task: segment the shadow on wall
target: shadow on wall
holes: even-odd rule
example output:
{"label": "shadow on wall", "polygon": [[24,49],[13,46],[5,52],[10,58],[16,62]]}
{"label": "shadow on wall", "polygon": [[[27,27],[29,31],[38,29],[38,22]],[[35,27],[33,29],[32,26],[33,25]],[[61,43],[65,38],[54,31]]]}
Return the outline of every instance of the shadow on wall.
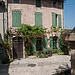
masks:
{"label": "shadow on wall", "polygon": [[2,37],[0,33],[0,75],[9,75],[8,71],[9,69],[9,65],[11,64],[1,64],[1,60],[4,58],[4,52],[3,54],[4,50],[3,52],[3,47],[1,43],[2,43]]}
{"label": "shadow on wall", "polygon": [[[52,1],[48,0],[42,0],[42,6],[45,7],[52,7]],[[21,3],[22,4],[24,4],[35,5],[36,4],[36,0],[21,0]],[[8,4],[9,3],[13,3],[13,2],[12,1],[14,0],[9,0]],[[15,3],[13,4],[20,4],[20,3]]]}
{"label": "shadow on wall", "polygon": [[2,43],[2,37],[0,33],[0,43]]}
{"label": "shadow on wall", "polygon": [[0,64],[0,75],[9,75],[9,65],[11,64]]}

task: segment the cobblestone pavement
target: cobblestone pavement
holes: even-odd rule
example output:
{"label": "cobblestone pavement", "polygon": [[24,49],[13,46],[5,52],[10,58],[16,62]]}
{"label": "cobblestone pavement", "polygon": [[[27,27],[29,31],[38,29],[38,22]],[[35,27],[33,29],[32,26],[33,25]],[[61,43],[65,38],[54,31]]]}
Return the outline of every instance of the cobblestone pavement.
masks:
{"label": "cobblestone pavement", "polygon": [[54,75],[55,73],[60,71],[63,70],[71,68],[71,60],[70,62],[71,56],[63,55],[54,55],[54,56],[46,58],[29,58],[18,60],[16,60],[9,64],[4,65],[0,65],[0,75]]}

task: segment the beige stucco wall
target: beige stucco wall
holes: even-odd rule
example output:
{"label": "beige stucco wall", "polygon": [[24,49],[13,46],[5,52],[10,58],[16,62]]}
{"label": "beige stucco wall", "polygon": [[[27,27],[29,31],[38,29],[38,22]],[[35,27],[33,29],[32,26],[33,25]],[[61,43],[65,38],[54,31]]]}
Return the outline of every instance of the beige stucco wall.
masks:
{"label": "beige stucco wall", "polygon": [[[52,1],[49,2],[49,3],[45,0],[42,1],[42,7],[41,8],[37,8],[35,5],[35,1],[37,0],[21,0],[21,4],[15,4],[9,3],[8,9],[9,17],[9,28],[11,26],[12,28],[12,11],[15,10],[20,10],[21,12],[21,23],[26,24],[30,24],[31,26],[35,25],[35,12],[41,12],[42,14],[42,22],[44,23],[42,23],[44,27],[49,29],[50,30],[51,25],[52,27],[52,12],[56,13],[57,14],[61,14],[62,24],[63,25],[63,12],[62,14],[63,9],[52,8]],[[46,6],[46,3],[48,5],[50,2],[50,6],[48,6],[50,7]],[[27,1],[30,1],[28,4]],[[10,2],[11,2],[11,1],[10,0]],[[62,26],[62,27],[63,27],[64,26]]]}

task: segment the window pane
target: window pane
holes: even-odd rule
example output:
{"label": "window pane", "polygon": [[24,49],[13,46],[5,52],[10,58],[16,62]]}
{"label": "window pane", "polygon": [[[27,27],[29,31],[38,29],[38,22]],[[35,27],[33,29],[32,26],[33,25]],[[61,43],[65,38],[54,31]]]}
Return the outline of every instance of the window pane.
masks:
{"label": "window pane", "polygon": [[41,0],[36,0],[36,7],[41,7]]}
{"label": "window pane", "polygon": [[13,0],[13,3],[19,3],[19,0]]}
{"label": "window pane", "polygon": [[57,7],[57,2],[53,1],[53,7],[57,8],[55,7]]}
{"label": "window pane", "polygon": [[58,4],[58,8],[62,8],[62,2],[59,2]]}

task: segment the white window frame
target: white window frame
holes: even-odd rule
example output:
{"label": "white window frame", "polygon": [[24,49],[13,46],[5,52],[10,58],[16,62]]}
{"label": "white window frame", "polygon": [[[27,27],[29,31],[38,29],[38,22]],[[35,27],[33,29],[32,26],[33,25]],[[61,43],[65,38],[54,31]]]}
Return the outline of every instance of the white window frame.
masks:
{"label": "white window frame", "polygon": [[[14,3],[14,0],[12,0],[12,3],[16,4],[16,3]],[[21,0],[19,0],[19,3],[21,3]],[[17,4],[18,4],[18,3]]]}

